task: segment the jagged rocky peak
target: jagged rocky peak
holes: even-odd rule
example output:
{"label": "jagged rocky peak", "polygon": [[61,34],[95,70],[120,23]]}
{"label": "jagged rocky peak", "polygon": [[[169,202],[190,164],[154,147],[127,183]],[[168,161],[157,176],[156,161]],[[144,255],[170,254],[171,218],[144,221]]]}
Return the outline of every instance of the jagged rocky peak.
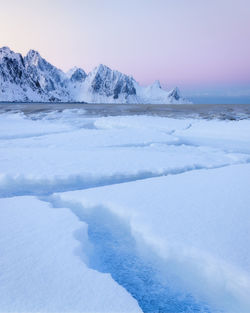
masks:
{"label": "jagged rocky peak", "polygon": [[29,51],[26,56],[25,59],[29,65],[37,66],[40,59],[42,59],[39,53],[40,52],[38,52],[34,50],[29,50]]}
{"label": "jagged rocky peak", "polygon": [[162,89],[161,85],[159,80],[157,80],[151,85],[150,86],[151,88],[156,89]]}
{"label": "jagged rocky peak", "polygon": [[[8,47],[4,47],[0,49],[0,80],[1,80],[5,83],[9,82],[11,84],[18,84],[22,83],[22,78],[24,78],[25,74],[24,61],[22,55],[14,52],[9,48]],[[2,89],[5,93],[5,89],[3,86]]]}
{"label": "jagged rocky peak", "polygon": [[5,46],[4,45],[1,49],[0,47],[0,52],[4,52],[4,51],[8,53],[13,52],[9,47]]}
{"label": "jagged rocky peak", "polygon": [[67,74],[67,75],[71,82],[77,83],[81,83],[85,80],[87,76],[86,72],[83,69],[75,67],[74,68],[70,70]]}
{"label": "jagged rocky peak", "polygon": [[102,64],[101,64],[93,70],[89,75],[93,92],[109,97],[113,97],[114,99],[118,99],[120,95],[124,95],[127,97],[131,95],[136,95],[136,89],[134,85],[134,80],[133,78],[119,72],[111,70],[110,68]]}
{"label": "jagged rocky peak", "polygon": [[159,80],[147,87],[140,86],[132,77],[112,69],[102,64],[98,66],[91,72],[87,75],[81,68],[74,68],[66,74],[48,62],[35,50],[30,50],[27,55],[23,58],[21,54],[13,52],[9,47],[4,47],[0,49],[0,101],[39,101],[43,102],[50,101],[63,101],[67,102],[78,101],[93,103],[148,103],[152,104],[183,103],[190,103],[181,97],[179,89],[176,88],[170,92],[162,89]]}
{"label": "jagged rocky peak", "polygon": [[17,53],[16,53],[13,51],[8,47],[4,47],[0,48],[0,60],[3,61],[3,59],[7,59],[16,60],[19,62],[20,60],[23,64],[23,58],[21,54]]}
{"label": "jagged rocky peak", "polygon": [[27,54],[27,57],[31,58],[36,57],[41,57],[39,52],[35,50],[31,49],[30,49]]}
{"label": "jagged rocky peak", "polygon": [[28,74],[37,87],[41,91],[47,95],[49,101],[59,101],[63,100],[66,101],[70,99],[68,90],[67,89],[67,78],[65,74],[54,66],[48,62],[43,58],[41,56],[38,52],[34,50],[30,50],[24,59],[26,70]]}
{"label": "jagged rocky peak", "polygon": [[98,74],[102,75],[103,74],[105,75],[107,73],[113,72],[108,66],[101,64],[100,63],[97,67],[96,66],[92,72],[94,75]]}
{"label": "jagged rocky peak", "polygon": [[5,47],[0,48],[0,57],[6,57],[11,56],[15,54],[10,48],[5,46]]}
{"label": "jagged rocky peak", "polygon": [[25,56],[24,60],[27,70],[33,77],[36,76],[43,80],[57,82],[57,83],[62,82],[67,78],[65,73],[59,69],[54,66],[43,58],[42,57],[38,52],[34,50],[30,50],[26,56]]}
{"label": "jagged rocky peak", "polygon": [[43,58],[41,56],[38,52],[34,50],[30,50],[26,56],[24,58],[25,66],[28,68],[36,68],[40,70],[41,71],[52,71],[56,68],[48,62]]}
{"label": "jagged rocky peak", "polygon": [[169,97],[174,99],[178,101],[179,100],[181,99],[181,95],[180,91],[178,87],[175,88],[171,91],[169,93]]}
{"label": "jagged rocky peak", "polygon": [[94,71],[91,71],[88,75],[89,78],[93,80],[97,77],[99,77],[103,79],[110,77],[111,77],[113,71],[108,67],[102,64],[99,65],[92,70]]}
{"label": "jagged rocky peak", "polygon": [[11,51],[9,47],[3,47],[1,48],[0,49],[0,59],[4,58],[2,57],[7,57],[13,55],[14,53],[15,52]]}

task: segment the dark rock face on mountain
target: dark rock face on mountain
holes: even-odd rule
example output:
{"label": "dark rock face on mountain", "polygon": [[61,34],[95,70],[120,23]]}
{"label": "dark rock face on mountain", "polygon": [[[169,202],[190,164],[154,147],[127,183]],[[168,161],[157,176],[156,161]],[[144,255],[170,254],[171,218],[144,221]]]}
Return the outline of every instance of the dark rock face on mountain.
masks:
{"label": "dark rock face on mountain", "polygon": [[[21,54],[17,54],[13,52],[7,47],[3,47],[0,51],[0,92],[1,94],[0,99],[12,101],[22,99],[29,99],[26,95],[27,91],[31,92],[37,89],[35,82],[30,79],[26,71],[25,67],[24,60]],[[14,93],[16,93],[16,98],[15,100]]]}
{"label": "dark rock face on mountain", "polygon": [[23,58],[20,54],[15,53],[5,46],[4,48],[0,49],[0,91],[1,89],[0,100],[4,101],[60,101],[64,100],[68,101],[70,98],[69,92],[67,88],[67,82],[66,75],[61,71],[49,63],[40,56],[39,53],[32,50]]}
{"label": "dark rock face on mountain", "polygon": [[104,65],[100,65],[87,75],[84,70],[77,68],[70,70],[67,74],[54,66],[41,57],[39,53],[31,49],[25,57],[18,53],[13,52],[7,47],[0,48],[0,101],[39,102],[71,102],[76,101],[92,103],[162,103],[185,103],[180,94],[177,88],[170,92],[163,90],[159,82],[147,87],[142,87],[131,77],[111,69]]}
{"label": "dark rock face on mountain", "polygon": [[173,89],[169,94],[169,96],[176,100],[177,101],[179,101],[181,99],[181,95],[179,89],[177,88]]}
{"label": "dark rock face on mountain", "polygon": [[87,76],[87,75],[84,70],[80,69],[81,68],[76,68],[73,72],[70,78],[71,82],[76,83],[83,83]]}
{"label": "dark rock face on mountain", "polygon": [[33,50],[30,50],[27,55],[24,59],[25,68],[28,75],[44,93],[45,94],[50,96],[50,98],[56,99],[59,101],[62,99],[70,99],[69,92],[67,88],[68,87],[66,75],[60,70],[55,67],[42,58],[39,53]]}
{"label": "dark rock face on mountain", "polygon": [[99,65],[90,75],[90,84],[93,92],[108,97],[113,97],[113,99],[118,99],[121,94],[126,95],[124,96],[136,95],[136,90],[134,86],[134,79],[117,71],[113,71],[109,68],[103,65]]}

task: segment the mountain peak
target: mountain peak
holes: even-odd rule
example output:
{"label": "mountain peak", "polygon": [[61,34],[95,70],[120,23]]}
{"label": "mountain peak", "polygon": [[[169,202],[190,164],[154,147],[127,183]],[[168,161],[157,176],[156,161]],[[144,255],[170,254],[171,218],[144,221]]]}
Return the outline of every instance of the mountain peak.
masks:
{"label": "mountain peak", "polygon": [[150,86],[153,88],[157,88],[162,89],[161,85],[159,80],[157,80]]}
{"label": "mountain peak", "polygon": [[94,70],[93,72],[101,74],[100,73],[110,72],[112,71],[108,66],[101,64],[99,64]]}
{"label": "mountain peak", "polygon": [[27,53],[27,56],[32,57],[37,56],[38,57],[39,56],[40,58],[40,55],[38,51],[32,49],[28,51],[30,52]]}
{"label": "mountain peak", "polygon": [[86,72],[83,69],[75,67],[73,68],[72,69],[68,71],[67,76],[72,82],[83,82],[87,76]]}
{"label": "mountain peak", "polygon": [[37,66],[39,59],[41,59],[41,57],[39,53],[39,52],[36,51],[31,49],[31,51],[30,49],[26,56],[26,58],[29,62],[31,64]]}
{"label": "mountain peak", "polygon": [[0,59],[3,59],[5,57],[13,59],[18,59],[22,56],[20,54],[16,53],[9,48],[10,47],[5,46],[1,48],[0,49]]}
{"label": "mountain peak", "polygon": [[70,77],[74,74],[73,73],[79,68],[75,66],[73,68],[69,69],[66,73],[67,77],[70,78],[72,78]]}
{"label": "mountain peak", "polygon": [[10,48],[6,46],[5,46],[1,48],[0,49],[1,52],[7,52],[5,53],[12,52]]}
{"label": "mountain peak", "polygon": [[178,87],[176,87],[171,91],[169,93],[169,97],[173,98],[178,101],[179,99],[180,101],[181,95],[180,91]]}
{"label": "mountain peak", "polygon": [[94,70],[87,75],[81,68],[75,67],[66,74],[48,62],[35,50],[30,50],[24,58],[18,53],[13,52],[9,47],[2,47],[0,50],[0,89],[4,91],[0,95],[0,101],[7,101],[79,101],[91,103],[143,103],[147,104],[184,103],[188,101],[181,98],[180,91],[176,88],[169,92],[162,89],[160,82],[156,81],[151,85],[146,87],[140,86],[134,79],[134,78],[116,70],[113,70],[103,64],[98,65]]}

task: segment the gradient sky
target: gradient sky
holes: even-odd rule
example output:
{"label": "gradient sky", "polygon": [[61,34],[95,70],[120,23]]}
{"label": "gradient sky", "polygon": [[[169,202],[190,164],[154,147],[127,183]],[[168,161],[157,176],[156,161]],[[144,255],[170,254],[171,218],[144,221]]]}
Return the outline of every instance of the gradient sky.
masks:
{"label": "gradient sky", "polygon": [[187,94],[223,94],[233,95],[250,94],[250,0],[244,0],[21,0],[0,0],[0,46],[8,46],[15,51],[24,54],[31,48],[39,51],[43,57],[61,69],[66,70],[76,65],[81,67],[88,72],[100,62],[132,76],[142,84],[148,84],[159,79],[165,87],[179,86]]}

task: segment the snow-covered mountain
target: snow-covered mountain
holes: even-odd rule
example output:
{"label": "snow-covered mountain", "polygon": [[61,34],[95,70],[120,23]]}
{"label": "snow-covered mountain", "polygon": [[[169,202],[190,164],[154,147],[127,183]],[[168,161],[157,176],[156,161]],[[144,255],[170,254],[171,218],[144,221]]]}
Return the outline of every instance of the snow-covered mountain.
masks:
{"label": "snow-covered mountain", "polygon": [[31,49],[24,58],[24,62],[26,71],[29,77],[33,81],[35,81],[38,87],[46,96],[47,94],[50,101],[68,101],[70,98],[68,87],[68,79],[65,73],[55,67],[42,58],[39,53]]}
{"label": "snow-covered mountain", "polygon": [[13,52],[7,47],[0,48],[0,101],[44,102],[71,102],[104,103],[157,104],[180,103],[187,103],[188,101],[182,98],[177,88],[169,92],[163,89],[158,81],[147,87],[140,86],[132,77],[113,70],[104,65],[100,65],[87,75],[83,69],[75,68],[66,73],[57,68],[42,58],[38,52],[31,49],[25,57],[18,53]]}

